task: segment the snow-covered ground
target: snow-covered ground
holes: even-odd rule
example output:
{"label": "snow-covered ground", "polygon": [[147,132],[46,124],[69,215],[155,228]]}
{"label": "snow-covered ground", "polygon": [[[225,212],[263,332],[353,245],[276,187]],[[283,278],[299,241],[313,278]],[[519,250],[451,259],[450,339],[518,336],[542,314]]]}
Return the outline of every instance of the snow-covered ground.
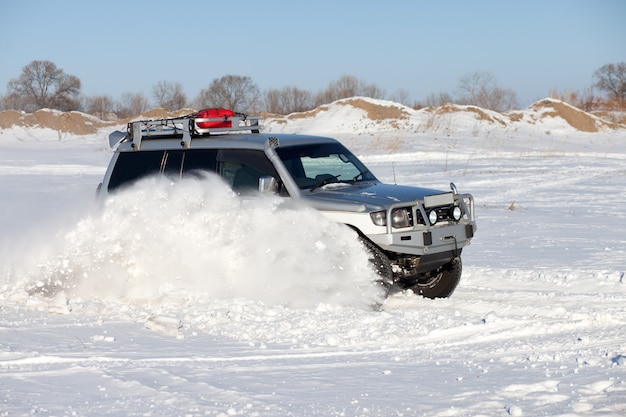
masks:
{"label": "snow-covered ground", "polygon": [[429,300],[401,292],[384,301],[382,312],[368,308],[378,295],[367,284],[370,271],[363,267],[365,257],[350,233],[309,211],[275,210],[272,201],[260,201],[253,206],[234,197],[217,182],[189,182],[173,187],[154,179],[100,207],[92,199],[110,157],[104,129],[96,135],[72,136],[41,128],[0,129],[0,416],[590,416],[625,416],[626,408],[626,129],[602,129],[596,133],[581,132],[557,117],[538,119],[534,109],[516,123],[486,123],[465,112],[435,118],[424,111],[410,115],[406,128],[372,122],[359,110],[336,105],[312,117],[268,123],[267,130],[329,134],[334,130],[385,181],[447,189],[450,181],[476,198],[478,229],[474,242],[463,253],[464,273],[460,286],[450,299]]}

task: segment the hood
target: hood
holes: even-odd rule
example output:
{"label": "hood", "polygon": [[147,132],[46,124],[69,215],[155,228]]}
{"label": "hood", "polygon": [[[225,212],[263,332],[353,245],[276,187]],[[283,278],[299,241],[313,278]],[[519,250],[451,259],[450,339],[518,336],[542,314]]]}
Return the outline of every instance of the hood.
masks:
{"label": "hood", "polygon": [[330,210],[334,208],[347,211],[364,211],[381,210],[391,205],[402,202],[411,202],[417,200],[422,200],[424,196],[444,193],[448,191],[417,187],[399,185],[385,184],[374,181],[366,181],[353,184],[339,183],[332,183],[312,191],[305,190],[301,191],[301,197],[317,208]]}

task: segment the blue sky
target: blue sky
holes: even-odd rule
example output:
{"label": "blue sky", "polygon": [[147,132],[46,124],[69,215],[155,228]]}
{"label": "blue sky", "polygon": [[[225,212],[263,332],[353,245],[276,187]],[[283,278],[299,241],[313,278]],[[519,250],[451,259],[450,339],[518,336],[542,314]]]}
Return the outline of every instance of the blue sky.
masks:
{"label": "blue sky", "polygon": [[249,76],[263,90],[293,86],[316,93],[343,75],[351,75],[381,88],[390,96],[402,89],[408,92],[411,101],[422,101],[430,94],[444,92],[455,95],[461,76],[477,70],[493,73],[500,87],[514,89],[522,107],[548,96],[550,89],[583,91],[592,85],[594,71],[605,64],[626,61],[626,0],[603,0],[453,1],[387,0],[247,1],[169,1],[0,0],[0,40],[2,47],[0,70],[0,94],[6,93],[7,81],[19,76],[23,67],[34,60],[50,60],[67,73],[80,77],[84,95],[106,94],[117,100],[124,92],[142,92],[150,99],[153,85],[162,80],[181,83],[190,100],[215,79],[227,75]]}

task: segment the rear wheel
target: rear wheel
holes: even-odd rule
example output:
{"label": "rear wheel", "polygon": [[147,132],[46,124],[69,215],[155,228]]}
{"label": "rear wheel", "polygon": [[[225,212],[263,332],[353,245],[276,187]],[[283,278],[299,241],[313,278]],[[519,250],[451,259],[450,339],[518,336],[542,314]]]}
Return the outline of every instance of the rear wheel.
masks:
{"label": "rear wheel", "polygon": [[446,264],[418,279],[416,284],[410,288],[414,293],[429,298],[446,298],[452,295],[460,280],[462,272],[462,265],[461,258],[457,257]]}

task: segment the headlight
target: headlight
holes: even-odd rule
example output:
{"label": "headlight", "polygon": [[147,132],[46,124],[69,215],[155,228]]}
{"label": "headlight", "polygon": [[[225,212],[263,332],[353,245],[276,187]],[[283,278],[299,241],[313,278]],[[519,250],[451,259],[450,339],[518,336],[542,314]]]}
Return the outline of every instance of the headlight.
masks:
{"label": "headlight", "polygon": [[[409,227],[413,226],[413,219],[412,212],[410,207],[406,207],[402,208],[399,208],[392,210],[391,215],[392,226],[395,228],[402,228]],[[387,211],[379,211],[377,212],[370,213],[370,216],[374,224],[378,226],[387,226]]]}
{"label": "headlight", "polygon": [[458,222],[461,218],[462,214],[460,207],[456,206],[454,206],[454,207],[452,210],[452,218],[456,221]]}
{"label": "headlight", "polygon": [[428,214],[429,220],[431,225],[432,225],[436,224],[438,219],[438,215],[436,211],[435,210],[431,210]]}
{"label": "headlight", "polygon": [[398,228],[411,227],[412,223],[411,208],[399,208],[393,210],[391,214],[392,214],[392,227]]}

